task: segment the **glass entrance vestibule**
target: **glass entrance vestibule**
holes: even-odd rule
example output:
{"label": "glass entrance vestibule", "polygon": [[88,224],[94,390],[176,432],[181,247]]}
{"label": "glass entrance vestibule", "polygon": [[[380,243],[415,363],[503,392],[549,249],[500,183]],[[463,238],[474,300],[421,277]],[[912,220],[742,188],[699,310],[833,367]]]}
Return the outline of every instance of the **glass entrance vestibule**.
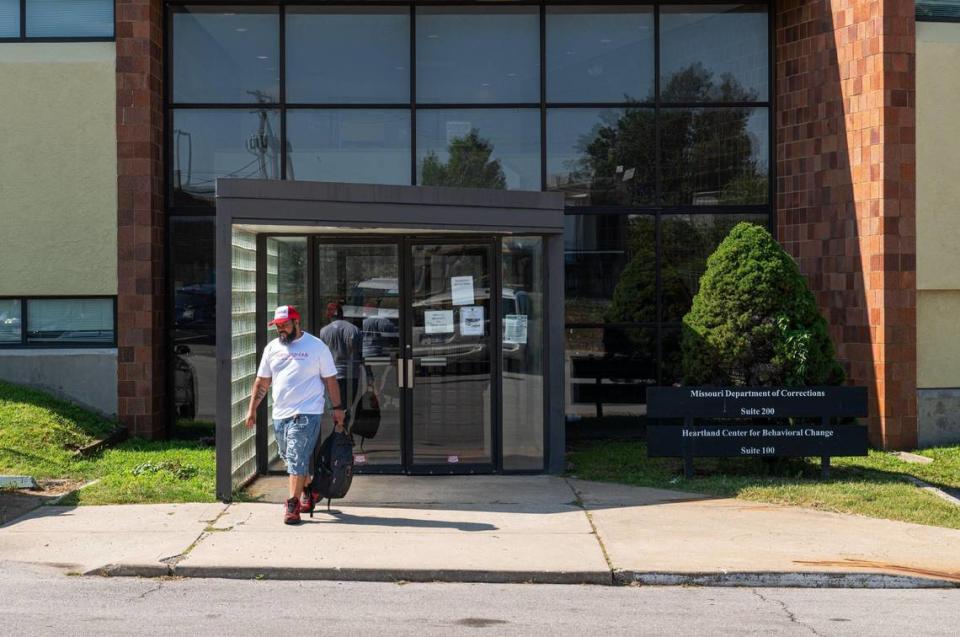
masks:
{"label": "glass entrance vestibule", "polygon": [[292,304],[301,309],[303,327],[332,346],[344,401],[353,410],[377,414],[375,435],[356,438],[355,467],[358,473],[495,473],[560,471],[563,464],[562,197],[549,193],[501,192],[485,190],[220,180],[218,186],[218,323],[218,496],[226,500],[237,487],[258,475],[281,469],[266,404],[261,407],[256,431],[245,429],[244,418],[259,356],[272,334],[266,324],[275,305]]}

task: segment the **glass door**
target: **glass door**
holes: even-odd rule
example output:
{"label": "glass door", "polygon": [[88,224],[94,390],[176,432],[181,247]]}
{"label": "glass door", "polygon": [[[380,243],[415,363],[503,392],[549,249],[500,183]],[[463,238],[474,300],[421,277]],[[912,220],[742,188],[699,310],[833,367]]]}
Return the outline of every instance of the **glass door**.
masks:
{"label": "glass door", "polygon": [[405,350],[405,386],[409,394],[408,470],[412,472],[450,473],[492,470],[494,461],[494,358],[492,317],[500,305],[492,303],[496,285],[493,275],[492,242],[474,241],[468,242],[413,242],[409,243],[407,277],[409,329]]}
{"label": "glass door", "polygon": [[[347,239],[321,240],[317,243],[315,273],[317,290],[314,306],[316,335],[328,345],[335,359],[343,403],[364,420],[365,437],[355,436],[355,465],[359,472],[400,472],[403,468],[403,399],[400,376],[401,354],[401,309],[399,245],[395,242],[370,242]],[[328,410],[323,426],[324,435],[332,429]]]}

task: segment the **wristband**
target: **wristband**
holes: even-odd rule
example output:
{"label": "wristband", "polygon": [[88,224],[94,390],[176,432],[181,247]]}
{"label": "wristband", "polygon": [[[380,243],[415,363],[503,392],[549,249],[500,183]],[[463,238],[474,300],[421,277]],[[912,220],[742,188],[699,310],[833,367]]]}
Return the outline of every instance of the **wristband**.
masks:
{"label": "wristband", "polygon": [[335,410],[339,410],[343,411],[343,406],[341,405],[337,405],[339,406],[333,406],[332,409]]}

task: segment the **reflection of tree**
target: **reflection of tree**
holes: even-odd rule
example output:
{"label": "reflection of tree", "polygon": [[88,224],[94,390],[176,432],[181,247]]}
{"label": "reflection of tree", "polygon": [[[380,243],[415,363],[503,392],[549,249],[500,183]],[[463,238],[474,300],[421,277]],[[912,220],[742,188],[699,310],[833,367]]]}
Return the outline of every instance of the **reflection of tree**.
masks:
{"label": "reflection of tree", "polygon": [[422,185],[472,187],[494,189],[506,189],[506,178],[499,160],[491,159],[493,145],[488,141],[480,137],[476,129],[472,129],[465,137],[454,138],[449,145],[449,158],[446,164],[442,163],[434,152],[430,151],[423,162],[421,181]]}
{"label": "reflection of tree", "polygon": [[[662,261],[660,269],[662,313],[663,322],[678,322],[689,311],[705,267],[706,259],[722,241],[741,217],[731,215],[687,216],[666,216],[661,222]],[[655,323],[657,319],[656,296],[656,274],[654,222],[652,217],[635,217],[629,221],[627,245],[631,258],[622,271],[613,293],[611,302],[603,317],[606,323]],[[654,330],[635,328],[606,327],[603,332],[604,347],[608,355],[623,356],[639,359],[655,356]],[[672,373],[670,368],[679,366],[679,358],[671,353],[671,348],[664,346],[668,377]]]}
{"label": "reflection of tree", "polygon": [[[664,108],[660,110],[660,162],[663,167],[662,190],[665,204],[729,204],[764,203],[767,196],[767,178],[755,157],[756,150],[747,130],[752,109],[739,107],[709,108]],[[594,205],[654,203],[657,165],[655,115],[651,109],[628,107],[622,115],[604,114],[600,123],[579,141],[580,158],[570,170],[569,179],[571,183],[589,184],[590,203]],[[716,81],[713,73],[698,63],[672,75],[661,93],[661,101],[666,103],[719,101],[731,103],[757,101],[756,93],[742,87],[732,75],[724,74]]]}

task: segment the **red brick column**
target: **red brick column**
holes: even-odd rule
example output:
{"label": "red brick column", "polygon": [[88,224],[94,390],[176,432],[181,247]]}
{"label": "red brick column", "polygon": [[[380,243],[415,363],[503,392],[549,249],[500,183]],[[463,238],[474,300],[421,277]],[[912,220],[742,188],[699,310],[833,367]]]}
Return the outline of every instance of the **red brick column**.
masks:
{"label": "red brick column", "polygon": [[166,352],[164,332],[165,288],[164,284],[163,127],[162,76],[163,6],[161,0],[116,0],[118,202],[118,417],[131,434],[150,438],[163,437],[167,429]]}
{"label": "red brick column", "polygon": [[776,19],[777,224],[779,241],[797,258],[830,325],[832,336],[853,384],[868,386],[871,399],[869,424],[872,443],[888,448],[908,448],[916,445],[916,323],[914,1],[885,0],[788,0],[775,3]]}

